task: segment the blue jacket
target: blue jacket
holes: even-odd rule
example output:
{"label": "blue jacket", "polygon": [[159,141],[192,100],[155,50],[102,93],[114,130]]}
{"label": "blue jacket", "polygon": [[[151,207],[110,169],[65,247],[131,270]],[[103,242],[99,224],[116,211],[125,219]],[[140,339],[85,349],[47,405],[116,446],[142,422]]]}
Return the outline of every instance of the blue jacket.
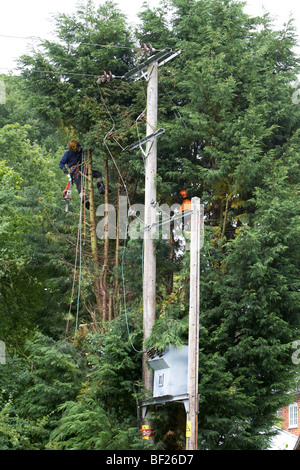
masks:
{"label": "blue jacket", "polygon": [[59,164],[59,166],[62,170],[64,169],[66,164],[67,164],[69,168],[73,165],[76,165],[81,163],[82,159],[82,151],[81,149],[74,151],[70,149],[69,150],[65,152]]}

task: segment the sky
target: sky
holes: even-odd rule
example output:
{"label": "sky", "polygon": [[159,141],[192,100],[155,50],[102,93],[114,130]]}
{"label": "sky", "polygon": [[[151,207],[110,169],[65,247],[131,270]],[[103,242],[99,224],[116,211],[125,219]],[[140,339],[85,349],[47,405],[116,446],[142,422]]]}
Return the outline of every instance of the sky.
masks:
{"label": "sky", "polygon": [[[60,13],[65,13],[69,14],[75,12],[79,0],[51,0],[50,2],[38,0],[5,0],[0,7],[0,73],[5,73],[16,68],[16,61],[19,56],[29,51],[37,42],[36,38],[47,39],[53,38],[53,32],[54,24],[52,19],[55,14]],[[268,11],[274,19],[274,24],[276,28],[281,28],[285,22],[289,20],[291,14],[295,20],[295,24],[299,37],[299,49],[300,47],[300,4],[299,0],[246,0],[245,11],[253,16],[260,15]],[[136,23],[137,19],[136,14],[141,10],[144,0],[114,0],[126,15],[130,23]],[[154,7],[159,5],[159,0],[148,0],[149,6]],[[105,0],[93,0],[96,6],[103,3]]]}

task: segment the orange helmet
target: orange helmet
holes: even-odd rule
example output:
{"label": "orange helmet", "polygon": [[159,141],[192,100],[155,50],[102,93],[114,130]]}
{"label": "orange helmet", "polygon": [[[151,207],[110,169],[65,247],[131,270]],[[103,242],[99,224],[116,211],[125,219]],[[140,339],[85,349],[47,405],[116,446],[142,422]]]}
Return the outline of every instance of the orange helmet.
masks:
{"label": "orange helmet", "polygon": [[75,140],[71,140],[69,143],[70,148],[73,150],[77,150],[78,146],[78,142]]}
{"label": "orange helmet", "polygon": [[181,190],[179,194],[184,198],[187,198],[187,191],[185,190]]}

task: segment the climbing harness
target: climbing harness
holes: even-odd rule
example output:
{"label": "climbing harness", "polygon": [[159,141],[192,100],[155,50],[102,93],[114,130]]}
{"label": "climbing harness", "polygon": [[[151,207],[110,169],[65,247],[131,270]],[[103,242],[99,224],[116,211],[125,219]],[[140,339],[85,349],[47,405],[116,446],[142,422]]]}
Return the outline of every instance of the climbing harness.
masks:
{"label": "climbing harness", "polygon": [[72,165],[70,169],[70,173],[68,173],[68,181],[67,185],[62,194],[62,197],[66,204],[65,212],[68,212],[69,203],[72,198],[72,187],[74,176],[76,177],[78,175],[79,169],[79,165]]}
{"label": "climbing harness", "polygon": [[65,212],[68,212],[69,203],[72,197],[72,178],[70,174],[68,174],[68,178],[69,180],[66,187],[63,192],[62,195],[63,200],[67,203],[66,204]]}

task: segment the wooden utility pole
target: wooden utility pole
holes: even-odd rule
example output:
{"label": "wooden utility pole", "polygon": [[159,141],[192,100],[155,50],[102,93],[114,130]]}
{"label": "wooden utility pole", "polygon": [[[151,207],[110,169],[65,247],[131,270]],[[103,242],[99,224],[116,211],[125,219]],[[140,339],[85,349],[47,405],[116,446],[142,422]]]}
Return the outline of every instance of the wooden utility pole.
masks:
{"label": "wooden utility pole", "polygon": [[198,383],[199,349],[199,324],[200,302],[200,258],[201,236],[201,228],[200,199],[195,197],[192,200],[191,229],[190,256],[190,296],[189,319],[189,332],[188,355],[188,379],[187,389],[189,396],[189,410],[187,414],[187,427],[186,450],[197,450],[198,426]]}
{"label": "wooden utility pole", "polygon": [[[144,266],[143,289],[143,330],[144,340],[150,336],[152,328],[155,322],[156,292],[156,262],[155,247],[153,237],[153,229],[144,231]],[[157,170],[157,144],[155,136],[147,142],[146,149],[145,174],[145,207],[144,222],[146,228],[156,221],[156,211],[155,207],[156,197],[156,181],[155,181]],[[148,69],[147,102],[147,123],[146,136],[150,136],[155,132],[157,123],[158,91],[158,65],[155,61]],[[152,391],[153,383],[153,372],[148,369],[146,361],[147,359],[145,352],[143,358],[143,384],[146,389]]]}
{"label": "wooden utility pole", "polygon": [[[131,151],[139,146],[145,158],[145,182],[144,249],[143,296],[143,337],[145,341],[150,336],[152,328],[155,322],[156,290],[156,261],[154,240],[157,228],[149,228],[156,220],[156,211],[155,207],[156,199],[157,147],[157,136],[162,133],[164,129],[157,130],[158,88],[158,68],[179,55],[182,51],[174,52],[168,48],[158,52],[153,57],[151,54],[153,49],[151,45],[143,47],[149,56],[143,64],[139,64],[127,73],[121,78],[138,80],[145,77],[148,83],[147,88],[147,123],[146,138],[128,147]],[[153,390],[153,373],[147,368],[147,358],[145,352],[143,355],[142,372],[144,388],[150,392]],[[141,148],[144,143],[146,143],[146,152]]]}

